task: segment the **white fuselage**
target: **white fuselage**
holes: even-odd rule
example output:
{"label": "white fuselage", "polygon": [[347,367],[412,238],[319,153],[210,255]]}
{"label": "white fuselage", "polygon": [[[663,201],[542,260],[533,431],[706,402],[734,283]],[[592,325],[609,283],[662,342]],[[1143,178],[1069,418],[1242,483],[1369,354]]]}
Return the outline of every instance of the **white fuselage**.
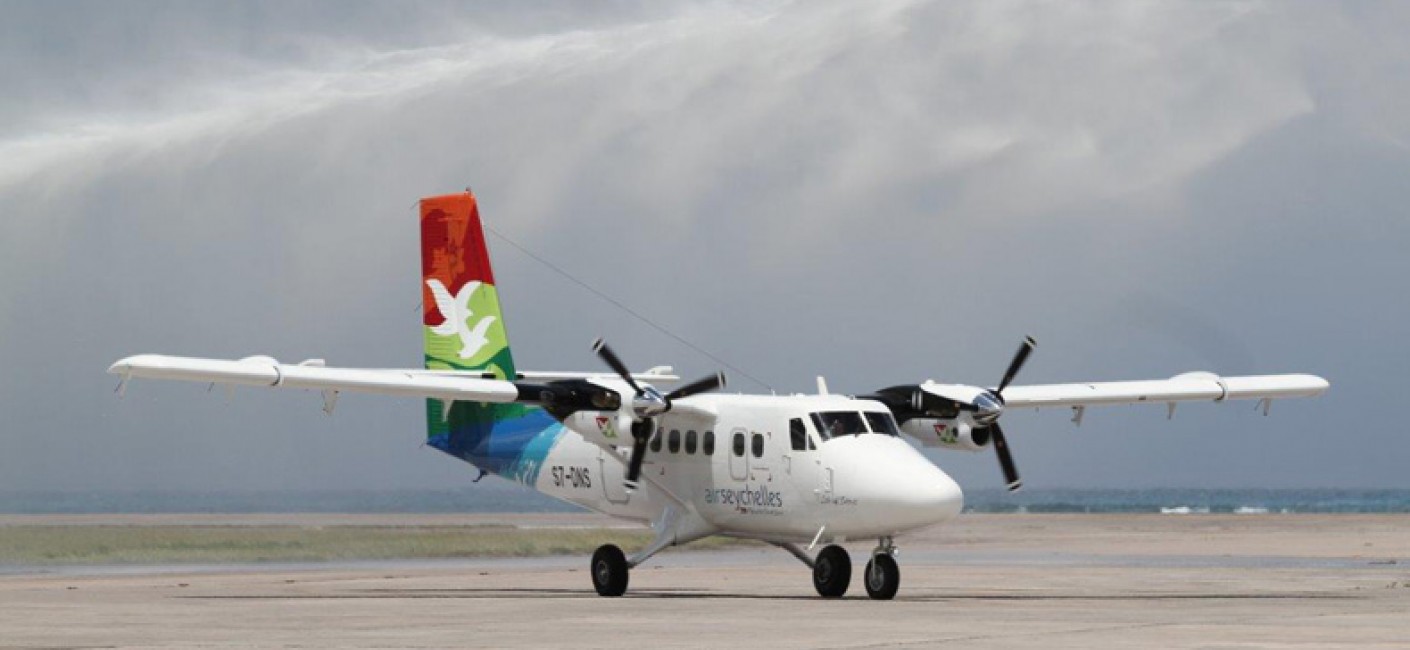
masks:
{"label": "white fuselage", "polygon": [[[658,417],[658,427],[643,466],[641,488],[630,493],[623,487],[631,436],[622,437],[620,447],[590,442],[596,432],[567,430],[547,456],[534,487],[545,494],[606,514],[647,523],[661,520],[662,512],[672,505],[685,512],[678,533],[680,543],[715,533],[781,542],[839,541],[847,539],[884,537],[942,522],[959,514],[963,502],[962,491],[952,479],[899,436],[882,431],[884,422],[870,423],[865,413],[894,422],[883,404],[839,396],[783,396],[703,395],[691,398],[692,408],[712,412],[711,419],[673,411]],[[812,413],[856,412],[867,430],[826,433]]]}

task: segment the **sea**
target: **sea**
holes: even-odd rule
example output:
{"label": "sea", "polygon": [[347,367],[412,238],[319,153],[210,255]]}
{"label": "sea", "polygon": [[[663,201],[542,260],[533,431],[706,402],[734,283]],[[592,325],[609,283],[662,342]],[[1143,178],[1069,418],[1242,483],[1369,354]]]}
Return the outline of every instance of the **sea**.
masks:
{"label": "sea", "polygon": [[[450,489],[211,491],[112,490],[0,492],[0,514],[287,513],[509,513],[578,512],[579,508],[509,484],[489,484]],[[965,511],[985,513],[1154,513],[1172,515],[1215,513],[1246,514],[1308,513],[1410,513],[1410,489],[1219,489],[1185,488],[1127,489],[1068,488],[1064,489],[1026,489],[1015,494],[998,489],[967,489]]]}

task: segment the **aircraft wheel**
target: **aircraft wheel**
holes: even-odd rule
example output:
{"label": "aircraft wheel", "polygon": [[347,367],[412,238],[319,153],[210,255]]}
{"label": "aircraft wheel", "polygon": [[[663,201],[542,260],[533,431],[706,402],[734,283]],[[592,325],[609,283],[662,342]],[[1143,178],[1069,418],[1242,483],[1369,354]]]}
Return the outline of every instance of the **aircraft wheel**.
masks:
{"label": "aircraft wheel", "polygon": [[900,574],[898,564],[890,554],[877,554],[868,563],[865,570],[865,585],[867,593],[872,599],[881,600],[888,600],[893,599],[899,588]]}
{"label": "aircraft wheel", "polygon": [[849,555],[845,549],[836,545],[829,545],[820,552],[814,562],[814,569],[813,573],[814,585],[819,595],[825,598],[841,598],[845,593],[849,585],[851,576],[851,563]]}
{"label": "aircraft wheel", "polygon": [[591,563],[591,573],[595,589],[600,596],[609,597],[617,597],[624,594],[628,585],[629,570],[625,556],[621,549],[614,545],[609,544],[599,547],[594,553]]}

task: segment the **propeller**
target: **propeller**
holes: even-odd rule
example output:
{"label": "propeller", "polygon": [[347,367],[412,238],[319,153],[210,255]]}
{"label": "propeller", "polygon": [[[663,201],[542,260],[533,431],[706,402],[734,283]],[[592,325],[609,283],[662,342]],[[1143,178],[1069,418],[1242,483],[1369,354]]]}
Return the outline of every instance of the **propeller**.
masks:
{"label": "propeller", "polygon": [[722,388],[726,385],[726,378],[722,372],[696,380],[663,395],[653,387],[638,384],[622,361],[600,337],[593,344],[593,349],[603,361],[617,373],[635,392],[631,404],[634,421],[631,428],[634,443],[625,480],[627,490],[634,490],[637,485],[648,442],[656,427],[655,418],[671,410],[673,401]]}
{"label": "propeller", "polygon": [[998,387],[992,390],[978,389],[976,395],[974,387],[951,387],[959,390],[943,390],[930,389],[923,385],[903,385],[886,388],[862,398],[877,400],[888,406],[901,424],[915,418],[955,419],[963,412],[969,412],[974,425],[973,434],[975,442],[981,446],[992,440],[1009,491],[1017,491],[1022,485],[1003,431],[998,422],[1005,404],[1003,392],[1023,368],[1036,345],[1035,339],[1030,336],[1025,338],[1007,368]]}
{"label": "propeller", "polygon": [[980,395],[974,402],[976,423],[987,423],[986,429],[991,436],[994,448],[1004,475],[1006,486],[1009,491],[1015,491],[1021,488],[1021,481],[1002,429],[997,421],[1002,412],[1005,402],[1002,394],[1024,365],[1036,345],[1035,339],[1028,335],[1020,346],[996,389]]}

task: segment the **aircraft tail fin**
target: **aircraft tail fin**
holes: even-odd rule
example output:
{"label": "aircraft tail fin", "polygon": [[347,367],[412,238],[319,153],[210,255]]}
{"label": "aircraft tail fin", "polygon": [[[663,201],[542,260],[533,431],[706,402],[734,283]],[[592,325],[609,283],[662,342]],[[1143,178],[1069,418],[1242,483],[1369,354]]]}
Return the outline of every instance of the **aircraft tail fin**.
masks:
{"label": "aircraft tail fin", "polygon": [[420,202],[420,214],[423,278],[422,283],[425,347],[425,366],[429,368],[485,371],[503,379],[513,379],[515,372],[476,199],[473,193],[467,192],[426,198]]}
{"label": "aircraft tail fin", "polygon": [[[425,368],[431,369],[485,372],[501,379],[515,380],[516,371],[507,336],[476,198],[468,192],[425,198],[420,203],[423,276],[422,283]],[[426,404],[428,445],[506,478],[533,486],[546,455],[561,433],[562,426],[541,408],[513,403],[446,402],[432,398]]]}

